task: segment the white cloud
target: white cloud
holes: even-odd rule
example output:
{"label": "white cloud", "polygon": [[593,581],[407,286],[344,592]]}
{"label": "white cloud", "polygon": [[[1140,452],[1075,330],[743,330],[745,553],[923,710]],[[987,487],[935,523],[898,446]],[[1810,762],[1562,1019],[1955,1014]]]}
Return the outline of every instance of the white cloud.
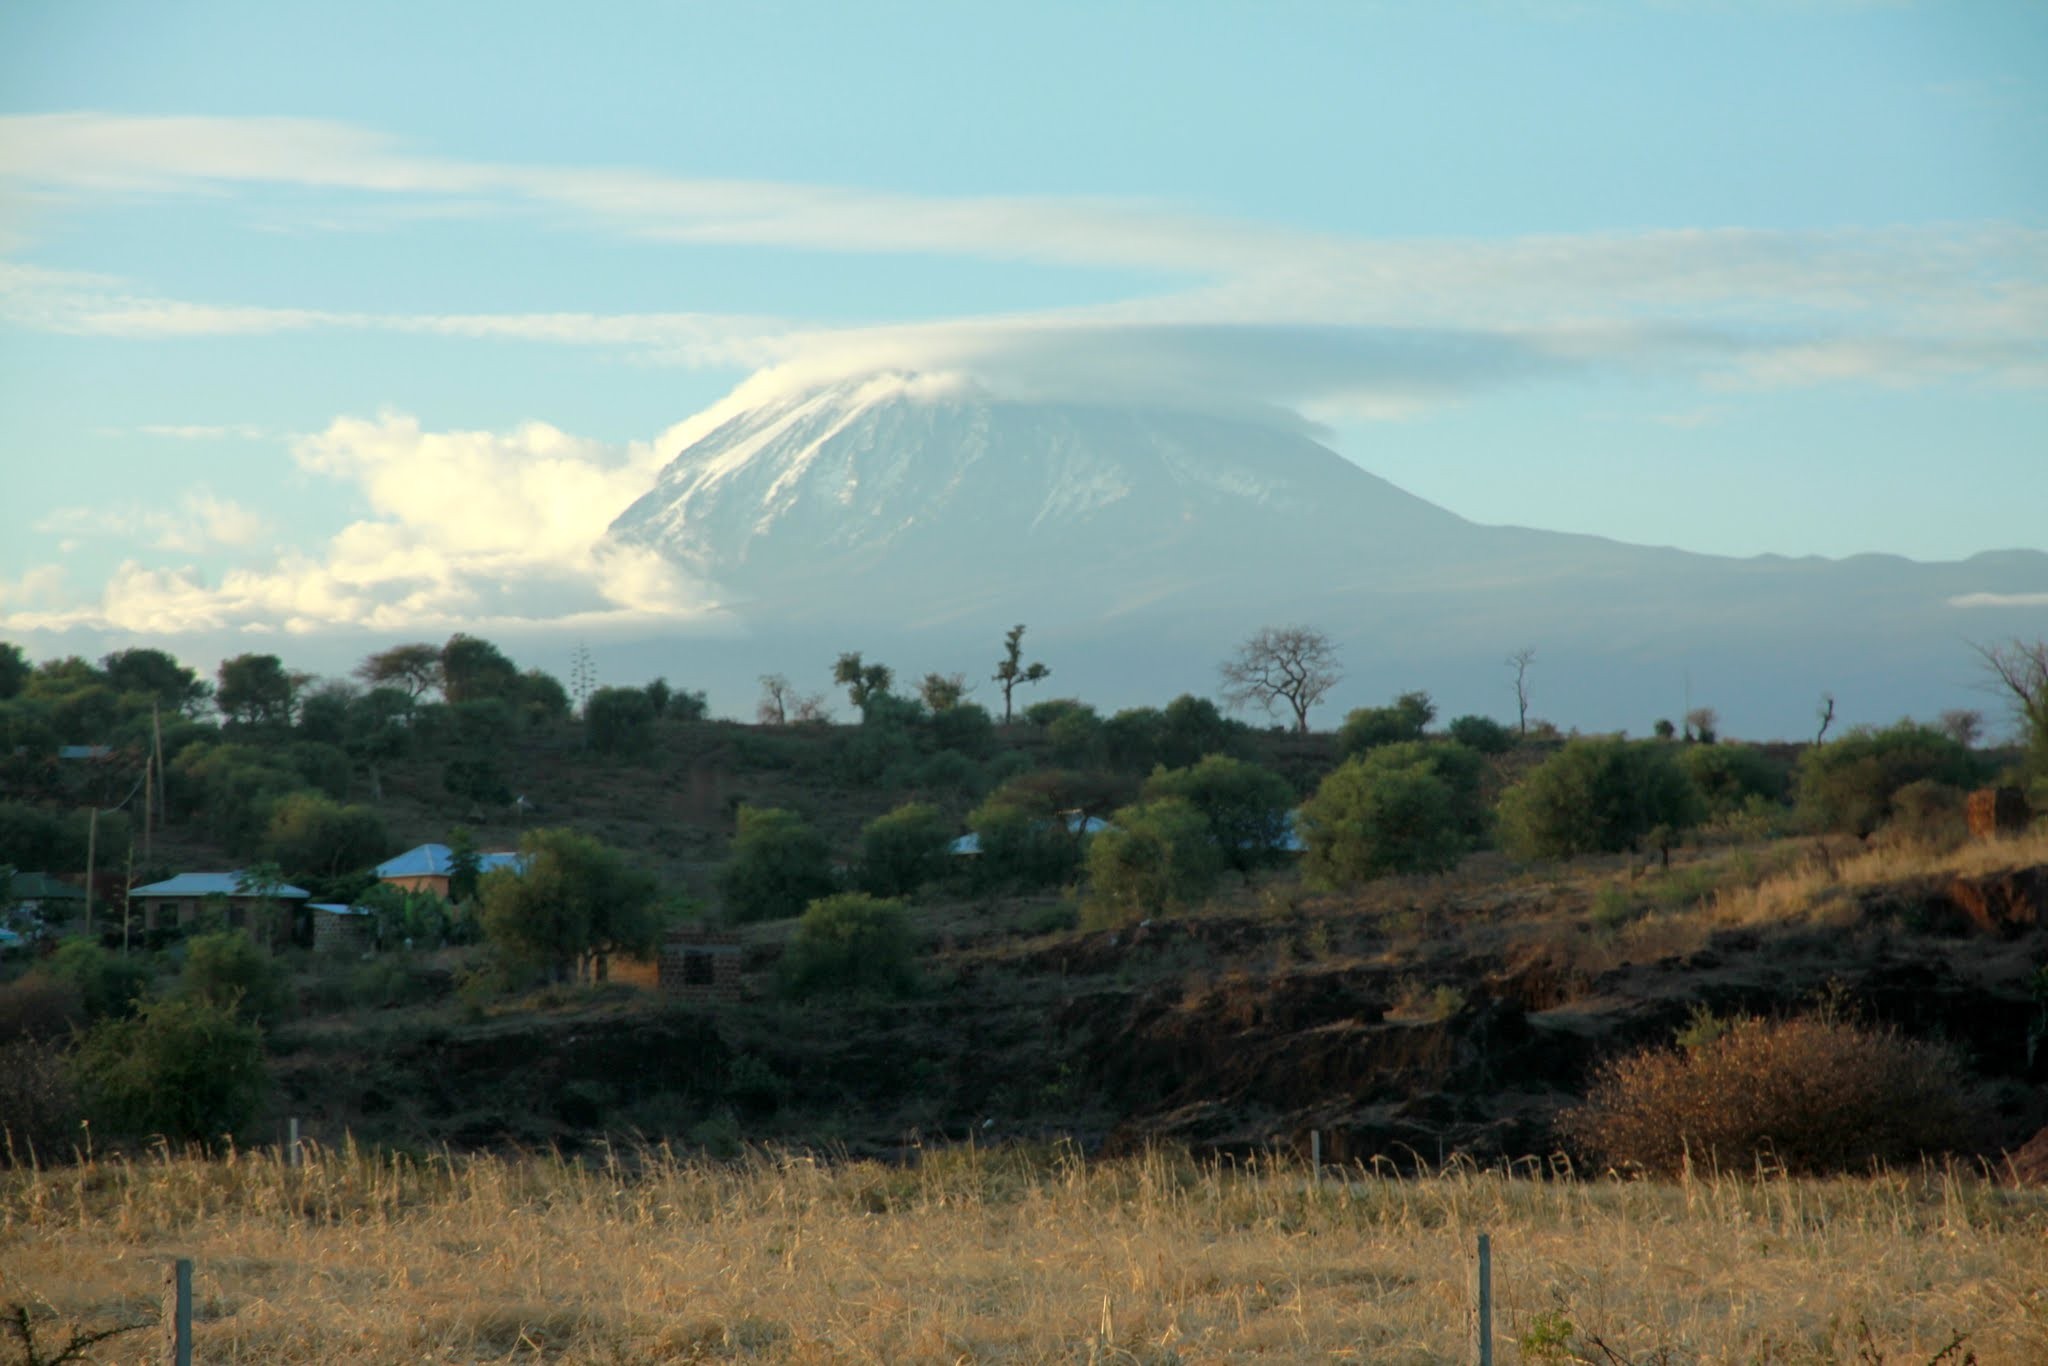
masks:
{"label": "white cloud", "polygon": [[2006,593],[1980,592],[1956,596],[1948,599],[1948,605],[1963,609],[2048,607],[2048,591],[2034,593]]}
{"label": "white cloud", "polygon": [[[1008,344],[1044,371],[1042,331],[1104,326],[1302,328],[1410,329],[1431,336],[1489,334],[1500,344],[1603,365],[1678,368],[1735,387],[1860,383],[1913,384],[1962,378],[2048,386],[2048,230],[2009,224],[1792,232],[1728,228],[1465,240],[1396,240],[1333,236],[1208,217],[1145,201],[1053,196],[935,198],[819,185],[692,179],[643,170],[461,162],[418,154],[390,137],[346,124],[296,119],[160,118],[74,113],[0,118],[0,181],[26,193],[73,196],[260,194],[267,186],[389,206],[404,213],[552,213],[588,230],[669,241],[739,243],[836,252],[899,252],[1124,268],[1178,280],[1173,292],[1022,318],[963,319],[911,328],[805,329],[772,319],[703,314],[371,314],[156,298],[104,278],[0,265],[0,318],[46,330],[138,337],[265,333],[322,328],[396,331],[619,347],[681,365],[752,368],[799,360],[816,368],[844,370],[848,353],[879,349],[928,367],[927,354],[968,349],[988,358]],[[1276,334],[1228,334],[1256,355]]]}
{"label": "white cloud", "polygon": [[80,540],[111,537],[149,543],[153,548],[188,553],[252,545],[266,533],[269,524],[262,517],[234,500],[221,498],[202,488],[185,493],[173,508],[152,508],[132,503],[104,506],[77,506],[54,509],[34,522],[34,530]]}
{"label": "white cloud", "polygon": [[[66,602],[55,570],[40,570],[0,591],[0,625],[21,631],[81,626],[144,633],[279,629],[299,633],[346,627],[385,631],[433,627],[679,621],[715,614],[711,595],[651,552],[601,545],[611,519],[650,485],[662,461],[679,443],[675,434],[617,449],[534,422],[508,432],[427,432],[409,416],[388,413],[375,419],[343,418],[293,444],[293,458],[306,471],[357,487],[376,515],[347,526],[314,551],[286,550],[272,562],[229,569],[214,582],[194,567],[152,567],[130,558],[115,571],[95,603]],[[204,539],[217,544],[248,528],[236,506],[197,492],[182,505]],[[107,530],[111,519],[88,508],[54,512],[37,524],[44,530]],[[145,513],[130,514],[137,529],[162,530],[161,523]]]}

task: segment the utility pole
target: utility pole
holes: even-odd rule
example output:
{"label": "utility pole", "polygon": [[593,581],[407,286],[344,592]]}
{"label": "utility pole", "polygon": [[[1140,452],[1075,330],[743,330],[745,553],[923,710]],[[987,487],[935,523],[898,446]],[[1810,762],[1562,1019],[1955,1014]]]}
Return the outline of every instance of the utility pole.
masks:
{"label": "utility pole", "polygon": [[100,811],[95,803],[91,810],[89,821],[88,854],[86,874],[84,920],[87,940],[92,937],[93,925],[93,904],[95,888],[97,820]]}

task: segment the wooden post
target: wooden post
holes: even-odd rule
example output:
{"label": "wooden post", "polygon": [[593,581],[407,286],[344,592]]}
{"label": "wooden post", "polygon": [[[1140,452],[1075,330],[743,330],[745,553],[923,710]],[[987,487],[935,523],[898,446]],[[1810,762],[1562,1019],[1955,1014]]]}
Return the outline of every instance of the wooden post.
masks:
{"label": "wooden post", "polygon": [[[153,776],[154,752],[145,755],[145,772],[143,780],[144,810],[145,821],[143,839],[145,865],[151,861],[155,789]],[[130,856],[131,872],[133,857],[133,841],[131,835]]]}
{"label": "wooden post", "polygon": [[1319,1129],[1311,1129],[1311,1163],[1312,1183],[1319,1191],[1322,1169],[1322,1145]]}
{"label": "wooden post", "polygon": [[288,1124],[289,1166],[296,1168],[301,1165],[300,1128],[299,1119],[295,1116],[289,1119]]}
{"label": "wooden post", "polygon": [[169,1302],[162,1317],[167,1327],[166,1353],[170,1366],[192,1366],[192,1260],[180,1257],[175,1262],[168,1280],[166,1298]]}
{"label": "wooden post", "polygon": [[1491,1252],[1489,1235],[1481,1231],[1478,1235],[1478,1296],[1477,1300],[1478,1358],[1480,1366],[1493,1366],[1493,1352],[1491,1274]]}
{"label": "wooden post", "polygon": [[93,905],[96,864],[96,838],[98,810],[96,804],[91,810],[89,821],[88,856],[86,874],[84,917],[85,934],[88,940],[92,937],[93,925]]}

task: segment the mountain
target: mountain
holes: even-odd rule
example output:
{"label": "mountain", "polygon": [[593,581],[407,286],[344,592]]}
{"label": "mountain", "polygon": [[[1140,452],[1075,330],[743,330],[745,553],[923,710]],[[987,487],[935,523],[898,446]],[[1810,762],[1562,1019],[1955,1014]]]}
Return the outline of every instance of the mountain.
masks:
{"label": "mountain", "polygon": [[1447,704],[1499,712],[1499,661],[1508,650],[1533,643],[1544,661],[1551,717],[1642,729],[1690,700],[1717,705],[1727,721],[1797,735],[1822,689],[1863,702],[1843,714],[1874,719],[1984,701],[1957,693],[1975,676],[1967,642],[2042,631],[2048,608],[2024,599],[2048,592],[2048,553],[2011,550],[1938,565],[1890,557],[1733,559],[1524,528],[1477,525],[1392,486],[1283,422],[1119,405],[1008,400],[965,385],[886,375],[795,395],[736,412],[680,453],[609,531],[619,543],[653,548],[716,586],[762,639],[807,639],[830,627],[852,648],[938,653],[957,647],[989,651],[1010,623],[1031,622],[1034,640],[1068,650],[1066,677],[1097,677],[1118,695],[1085,694],[1110,706],[1208,688],[1216,662],[1245,631],[1277,621],[1313,621],[1348,649],[1363,702],[1422,685]]}

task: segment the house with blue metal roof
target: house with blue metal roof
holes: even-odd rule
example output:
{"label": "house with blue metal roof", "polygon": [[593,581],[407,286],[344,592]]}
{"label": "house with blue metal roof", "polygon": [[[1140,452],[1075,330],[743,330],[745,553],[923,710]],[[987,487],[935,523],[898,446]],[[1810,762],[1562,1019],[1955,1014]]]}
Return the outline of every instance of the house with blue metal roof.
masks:
{"label": "house with blue metal roof", "polygon": [[[452,852],[446,844],[427,842],[378,865],[374,871],[379,880],[407,891],[431,891],[444,898],[450,897],[450,880],[453,870]],[[477,854],[479,873],[486,873],[504,867],[518,873],[523,865],[520,854],[510,851],[492,851]]]}
{"label": "house with blue metal roof", "polygon": [[129,894],[131,903],[142,906],[145,929],[154,929],[165,923],[190,924],[209,901],[218,899],[230,926],[247,925],[250,909],[262,906],[306,901],[311,894],[305,889],[282,883],[255,889],[242,871],[181,873],[167,880],[134,888]]}

